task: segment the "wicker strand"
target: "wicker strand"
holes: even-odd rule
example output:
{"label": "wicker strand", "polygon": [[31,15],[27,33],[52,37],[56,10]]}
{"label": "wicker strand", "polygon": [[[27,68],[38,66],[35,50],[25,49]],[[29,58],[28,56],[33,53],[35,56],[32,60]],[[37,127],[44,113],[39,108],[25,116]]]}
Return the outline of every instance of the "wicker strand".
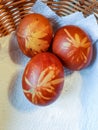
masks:
{"label": "wicker strand", "polygon": [[[0,38],[1,36],[5,36],[7,35],[13,31],[15,31],[17,27],[17,26],[22,18],[29,13],[29,11],[32,6],[35,2],[37,0],[0,0]],[[74,12],[79,11],[84,12],[82,13],[86,16],[93,13],[96,17],[98,20],[98,1],[94,0],[58,0],[60,1],[52,0],[41,0],[44,2],[54,11],[59,15],[61,16],[66,15],[68,15]]]}

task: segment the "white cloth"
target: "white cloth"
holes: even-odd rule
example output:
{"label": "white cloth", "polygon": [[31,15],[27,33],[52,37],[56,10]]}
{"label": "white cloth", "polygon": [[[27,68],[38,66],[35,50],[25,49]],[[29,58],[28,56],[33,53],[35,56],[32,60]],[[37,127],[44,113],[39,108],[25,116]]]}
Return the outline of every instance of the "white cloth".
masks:
{"label": "white cloth", "polygon": [[[29,60],[30,59],[23,55],[18,46],[16,38],[14,34],[14,33],[8,36],[1,38],[0,39],[0,130],[98,130],[98,82],[98,46],[98,26],[95,17],[92,15],[86,18],[84,18],[82,13],[77,12],[73,14],[72,15],[61,18],[59,16],[59,22],[61,27],[65,23],[61,22],[60,24],[60,19],[66,19],[67,23],[76,24],[80,26],[88,32],[92,39],[94,44],[94,51],[95,55],[93,59],[94,59],[91,65],[85,69],[81,71],[76,71],[70,74],[68,70],[66,72],[64,88],[59,98],[52,104],[48,106],[44,107],[40,107],[32,105],[25,97],[23,93],[22,88],[21,81],[23,72],[26,65]],[[34,5],[34,8],[38,10],[37,5]],[[44,3],[39,3],[42,4]],[[85,21],[87,20],[88,22]],[[74,23],[71,22],[73,21]],[[68,21],[69,18],[69,22]]]}

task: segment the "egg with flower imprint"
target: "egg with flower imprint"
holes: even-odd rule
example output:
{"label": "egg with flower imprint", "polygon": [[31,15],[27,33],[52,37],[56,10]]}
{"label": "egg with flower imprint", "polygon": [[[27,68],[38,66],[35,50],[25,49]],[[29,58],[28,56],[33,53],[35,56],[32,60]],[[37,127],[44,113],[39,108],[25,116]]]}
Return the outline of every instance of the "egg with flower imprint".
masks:
{"label": "egg with flower imprint", "polygon": [[77,26],[72,25],[69,25],[62,27],[59,29],[57,31],[54,37],[52,48],[53,52],[61,59],[65,66],[66,67],[72,70],[80,70],[86,67],[91,63],[93,51],[93,47],[92,42],[90,38],[86,32],[79,27]]}
{"label": "egg with flower imprint", "polygon": [[26,56],[31,57],[32,57],[37,54],[41,52],[44,52],[48,50],[50,46],[53,35],[52,25],[51,24],[49,20],[44,16],[40,14],[34,13],[30,14],[29,14],[24,17],[20,22],[20,23],[17,28],[17,31],[16,31],[18,43],[21,50]]}
{"label": "egg with flower imprint", "polygon": [[33,57],[28,63],[26,67],[23,75],[22,80],[23,91],[28,100],[32,103],[36,105],[45,106],[50,104],[54,102],[59,96],[62,90],[64,82],[64,69],[62,64],[58,58],[53,54],[48,52],[42,52],[44,53],[40,53]]}

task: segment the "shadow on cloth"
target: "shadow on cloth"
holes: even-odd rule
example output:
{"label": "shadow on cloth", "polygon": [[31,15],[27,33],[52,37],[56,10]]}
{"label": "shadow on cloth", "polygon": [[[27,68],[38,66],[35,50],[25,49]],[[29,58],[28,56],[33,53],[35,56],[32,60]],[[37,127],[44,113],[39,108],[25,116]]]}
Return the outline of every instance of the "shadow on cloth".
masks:
{"label": "shadow on cloth", "polygon": [[22,88],[22,73],[23,75],[22,69],[21,71],[14,74],[12,78],[11,82],[9,86],[8,94],[8,98],[13,107],[15,108],[19,111],[29,112],[37,108],[36,107],[36,106],[32,104],[28,101],[24,95]]}
{"label": "shadow on cloth", "polygon": [[29,59],[28,57],[23,54],[19,47],[16,36],[15,32],[13,33],[12,33],[9,43],[9,55],[12,61],[16,64],[25,65],[24,63],[27,63]]}

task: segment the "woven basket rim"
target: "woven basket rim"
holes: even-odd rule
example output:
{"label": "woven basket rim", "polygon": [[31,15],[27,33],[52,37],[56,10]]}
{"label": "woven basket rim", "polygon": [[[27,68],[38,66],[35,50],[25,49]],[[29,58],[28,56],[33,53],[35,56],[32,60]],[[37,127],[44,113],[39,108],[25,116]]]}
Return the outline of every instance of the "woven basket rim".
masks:
{"label": "woven basket rim", "polygon": [[[0,37],[3,36],[7,35],[13,31],[15,31],[16,28],[21,18],[23,18],[27,13],[28,15],[28,13],[30,9],[36,1],[37,0],[18,0],[20,1],[12,0],[0,0],[0,15],[1,13],[0,18]],[[98,21],[98,1],[94,0],[58,0],[60,1],[52,0],[47,0],[49,1],[41,0],[45,3],[54,11],[60,16],[67,15],[68,15],[77,11],[79,11],[83,13],[85,17],[86,16],[90,14],[94,14],[96,17]]]}

